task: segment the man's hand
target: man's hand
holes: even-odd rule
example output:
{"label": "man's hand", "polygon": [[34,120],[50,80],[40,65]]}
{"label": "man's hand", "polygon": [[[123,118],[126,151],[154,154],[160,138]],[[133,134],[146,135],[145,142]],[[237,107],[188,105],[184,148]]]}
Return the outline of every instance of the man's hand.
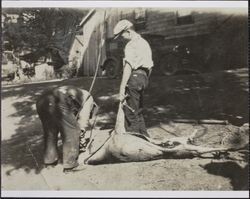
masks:
{"label": "man's hand", "polygon": [[125,93],[120,93],[119,98],[120,102],[122,102],[126,99],[127,95],[126,97]]}

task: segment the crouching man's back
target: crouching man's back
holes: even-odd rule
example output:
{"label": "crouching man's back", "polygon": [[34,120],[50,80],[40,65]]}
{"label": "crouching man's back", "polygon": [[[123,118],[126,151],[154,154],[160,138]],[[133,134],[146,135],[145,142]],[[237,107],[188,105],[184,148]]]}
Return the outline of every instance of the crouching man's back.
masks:
{"label": "crouching man's back", "polygon": [[44,154],[44,163],[47,165],[56,164],[58,161],[58,148],[57,150],[58,133],[60,132],[62,138],[63,144],[63,163],[64,169],[72,169],[78,166],[79,144],[79,139],[81,131],[85,131],[88,126],[89,121],[94,111],[97,107],[92,97],[88,91],[78,88],[74,86],[63,86],[52,89],[49,89],[44,92],[43,93],[36,102],[37,112],[42,123],[44,134],[45,147]]}

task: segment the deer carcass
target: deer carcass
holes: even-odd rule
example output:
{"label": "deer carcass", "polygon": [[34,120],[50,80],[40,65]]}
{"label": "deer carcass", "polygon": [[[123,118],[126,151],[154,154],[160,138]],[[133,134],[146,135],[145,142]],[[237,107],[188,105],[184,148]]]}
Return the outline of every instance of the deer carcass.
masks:
{"label": "deer carcass", "polygon": [[93,145],[95,145],[95,141],[93,138],[88,146],[87,151],[79,156],[80,162],[84,160],[84,164],[98,164],[112,162],[121,162],[144,161],[153,160],[157,159],[182,158],[202,157],[205,154],[210,154],[213,158],[213,153],[220,152],[226,152],[229,148],[211,148],[193,145],[191,140],[195,137],[196,131],[189,137],[176,137],[168,139],[161,141],[157,141],[153,139],[139,135],[127,132],[124,129],[123,123],[124,117],[123,112],[120,105],[118,113],[116,126],[115,130],[111,131],[110,135],[107,140],[103,140],[102,144],[98,147],[94,146],[95,150],[92,150]]}
{"label": "deer carcass", "polygon": [[97,164],[113,162],[133,162],[153,160],[157,159],[184,158],[202,157],[202,155],[215,152],[224,152],[228,150],[227,148],[212,148],[197,146],[189,144],[191,139],[186,137],[182,137],[164,140],[163,142],[157,142],[151,139],[144,137],[139,137],[139,136],[127,133],[125,134],[120,134],[113,130],[109,138],[105,142],[105,143],[96,150],[91,152],[91,145],[90,148],[90,153],[85,155],[84,162],[87,164]]}

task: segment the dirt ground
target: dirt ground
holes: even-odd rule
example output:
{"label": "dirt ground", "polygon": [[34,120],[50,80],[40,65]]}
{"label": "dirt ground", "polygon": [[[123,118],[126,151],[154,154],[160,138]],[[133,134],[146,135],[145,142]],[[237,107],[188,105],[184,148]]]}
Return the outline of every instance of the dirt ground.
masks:
{"label": "dirt ground", "polygon": [[[53,168],[44,168],[42,163],[43,149],[43,134],[41,124],[36,113],[35,101],[43,90],[61,85],[75,85],[88,90],[93,78],[79,78],[69,80],[32,83],[20,85],[2,85],[2,118],[1,170],[2,190],[111,190],[115,191],[124,190],[156,190],[160,191],[187,190],[224,190],[248,190],[248,154],[239,154],[235,153],[231,156],[239,159],[203,159],[199,158],[189,159],[164,159],[145,162],[106,164],[93,166],[89,165],[82,166],[82,170],[68,174],[63,174],[61,163]],[[220,72],[215,74],[167,76],[153,76],[150,81],[150,85],[145,94],[145,119],[151,138],[160,139],[167,137],[191,135],[194,130],[198,129],[200,133],[198,143],[202,145],[219,146],[224,135],[236,130],[249,120],[248,109],[248,71],[244,69],[234,71]],[[110,129],[114,127],[118,105],[118,92],[120,79],[114,79],[98,78],[94,87],[93,95],[101,109],[97,119],[96,128],[101,129]],[[173,122],[174,119],[190,119],[198,121],[204,119],[228,120],[229,125],[211,125]]]}

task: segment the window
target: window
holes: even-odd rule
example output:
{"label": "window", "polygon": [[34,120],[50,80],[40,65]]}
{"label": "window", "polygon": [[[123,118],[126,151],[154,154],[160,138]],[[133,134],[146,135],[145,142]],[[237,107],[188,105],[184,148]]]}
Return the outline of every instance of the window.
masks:
{"label": "window", "polygon": [[181,11],[177,11],[177,19],[176,24],[179,25],[193,24],[194,23],[194,19],[190,11],[184,10],[179,10]]}
{"label": "window", "polygon": [[138,8],[134,10],[134,23],[135,29],[136,31],[141,30],[147,29],[146,28],[146,9],[142,8]]}

